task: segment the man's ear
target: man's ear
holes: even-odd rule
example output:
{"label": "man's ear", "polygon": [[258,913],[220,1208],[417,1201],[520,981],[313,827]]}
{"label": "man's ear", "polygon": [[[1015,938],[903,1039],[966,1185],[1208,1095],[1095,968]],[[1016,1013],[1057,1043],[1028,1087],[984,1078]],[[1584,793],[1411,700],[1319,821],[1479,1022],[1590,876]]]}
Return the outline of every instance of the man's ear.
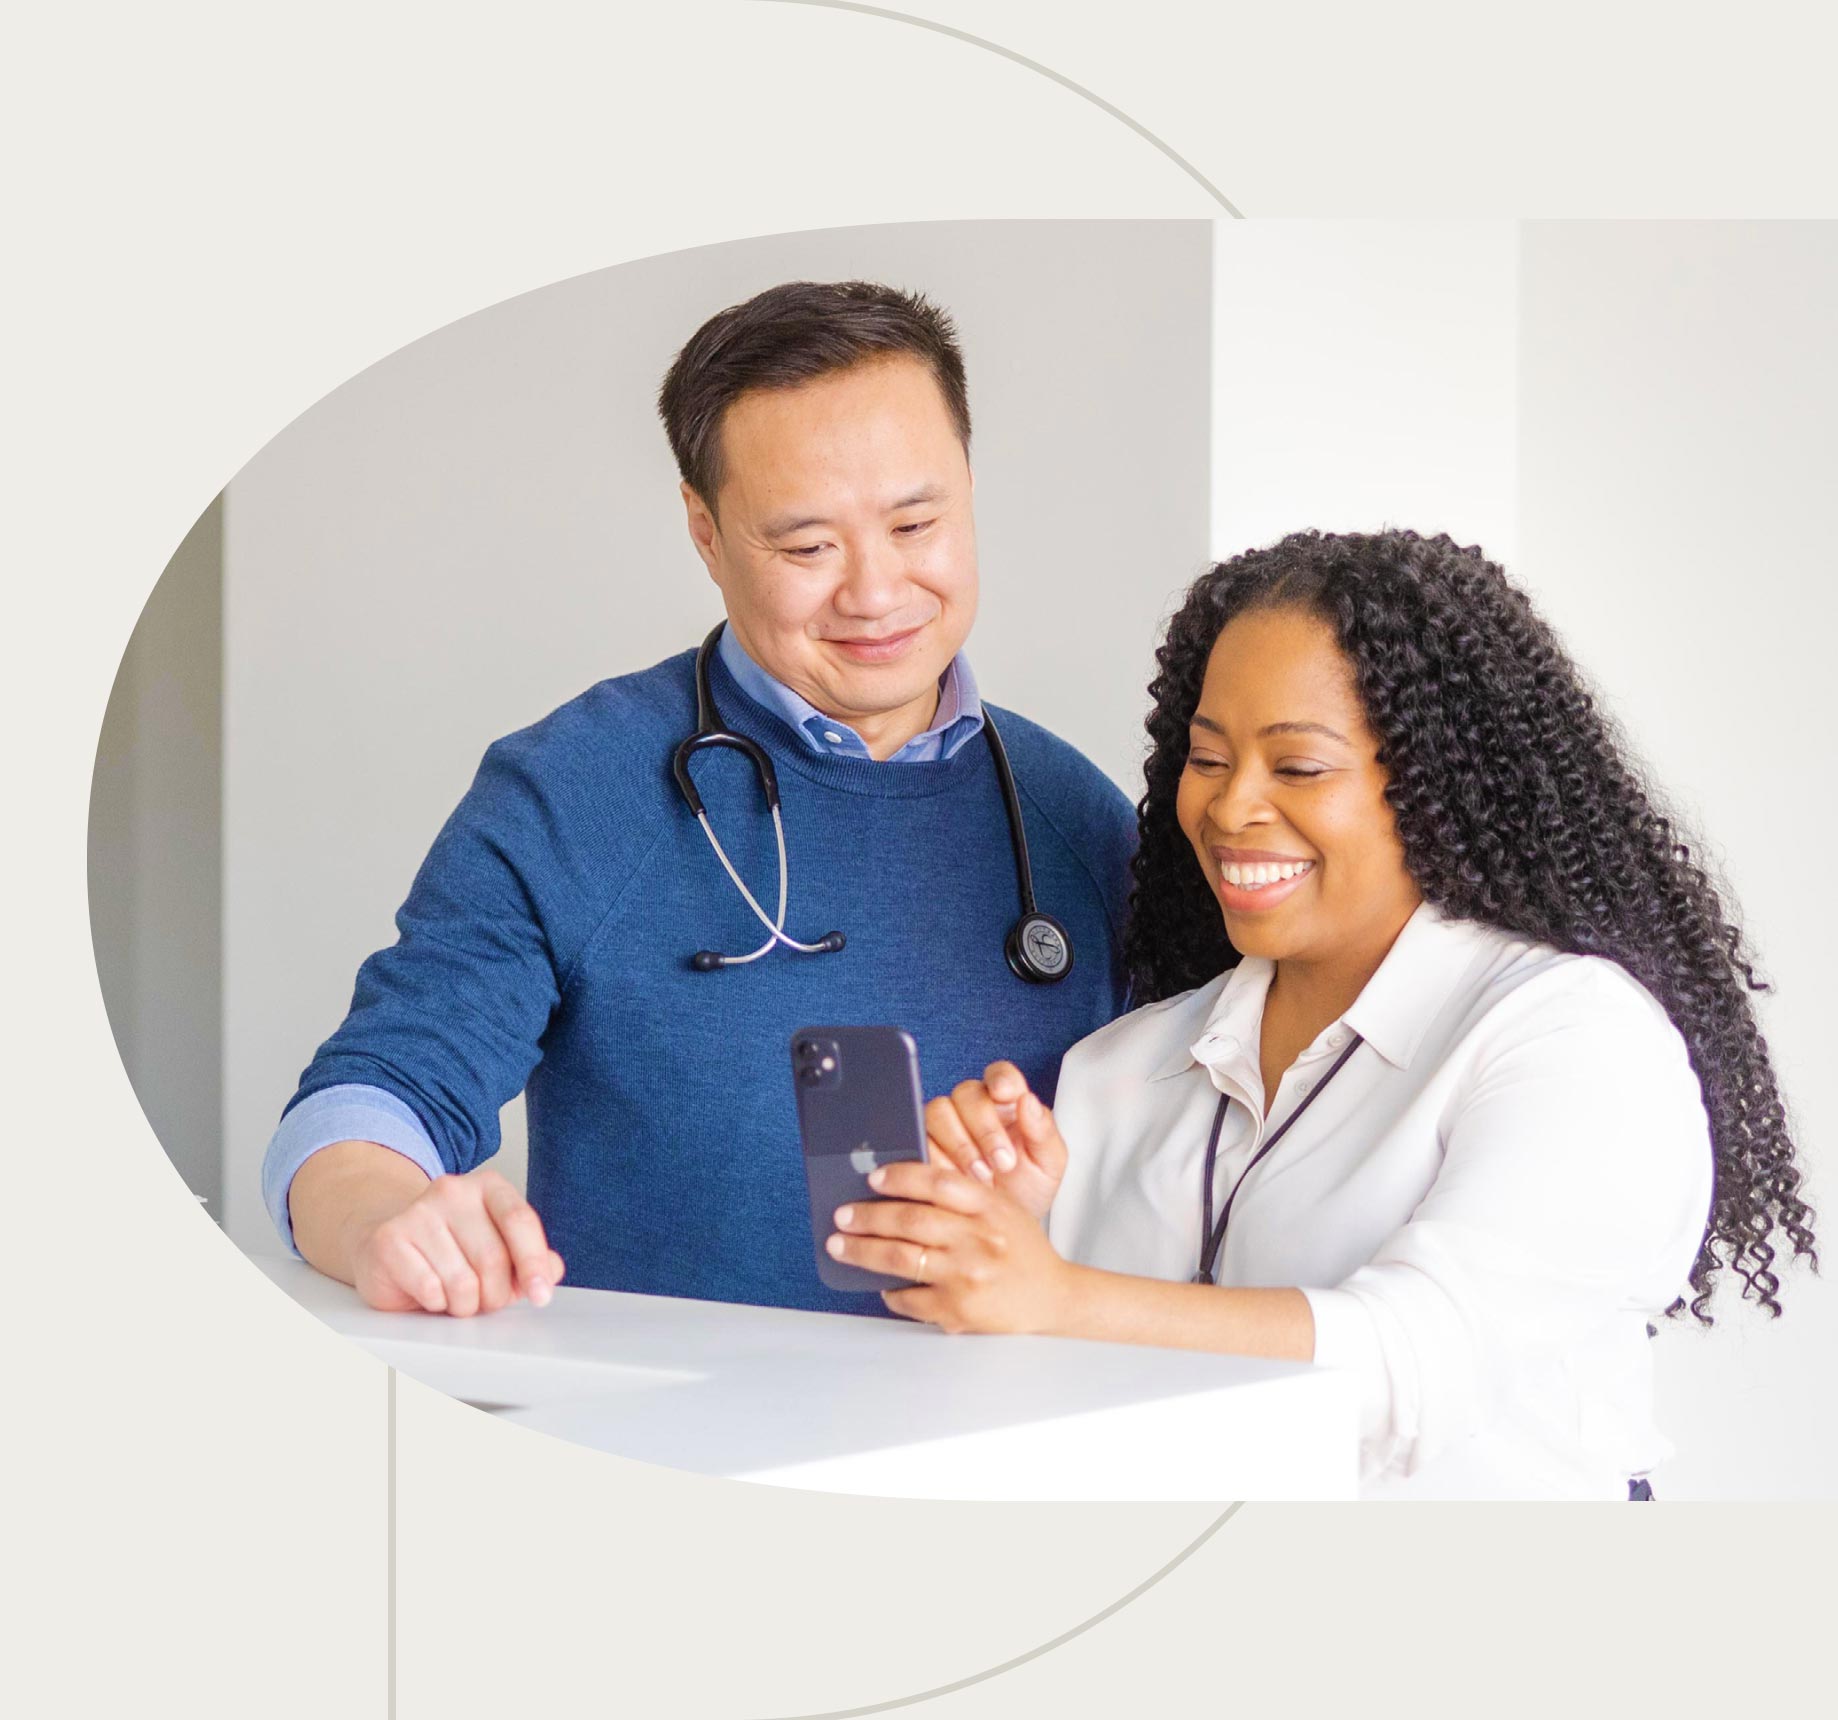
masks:
{"label": "man's ear", "polygon": [[686,522],[693,546],[713,577],[715,573],[717,523],[711,510],[686,480],[679,485],[686,512]]}

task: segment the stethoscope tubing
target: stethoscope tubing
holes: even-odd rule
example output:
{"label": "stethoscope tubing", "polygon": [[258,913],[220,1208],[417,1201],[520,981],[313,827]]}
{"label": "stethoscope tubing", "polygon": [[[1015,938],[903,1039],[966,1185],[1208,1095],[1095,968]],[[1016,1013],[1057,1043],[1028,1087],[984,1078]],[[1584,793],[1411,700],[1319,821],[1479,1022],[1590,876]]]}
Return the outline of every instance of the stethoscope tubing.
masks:
{"label": "stethoscope tubing", "polygon": [[777,846],[779,887],[776,921],[768,917],[726,854],[714,832],[705,810],[697,814],[698,820],[718,859],[756,917],[766,928],[769,934],[765,942],[749,954],[723,958],[728,965],[739,965],[757,960],[779,944],[807,954],[826,953],[822,943],[803,943],[786,935],[783,930],[787,910],[788,878],[783,822],[779,806],[775,803],[771,808]]}
{"label": "stethoscope tubing", "polygon": [[[707,950],[695,952],[691,965],[703,972],[755,962],[778,944],[803,954],[833,953],[846,946],[842,932],[831,932],[812,943],[799,942],[784,931],[788,900],[788,864],[776,771],[766,750],[757,742],[722,725],[710,684],[709,664],[726,623],[712,629],[698,649],[695,665],[696,730],[677,746],[671,768],[679,789],[721,865],[768,936],[757,949],[739,956]],[[777,914],[769,917],[720,844],[689,768],[696,752],[715,747],[741,751],[755,767],[774,823],[778,871]],[[1009,829],[1022,913],[1005,938],[1004,958],[1015,975],[1033,984],[1053,983],[1064,978],[1074,964],[1070,938],[1063,925],[1037,908],[1024,821],[1014,777],[993,715],[984,708],[983,730],[997,776]]]}

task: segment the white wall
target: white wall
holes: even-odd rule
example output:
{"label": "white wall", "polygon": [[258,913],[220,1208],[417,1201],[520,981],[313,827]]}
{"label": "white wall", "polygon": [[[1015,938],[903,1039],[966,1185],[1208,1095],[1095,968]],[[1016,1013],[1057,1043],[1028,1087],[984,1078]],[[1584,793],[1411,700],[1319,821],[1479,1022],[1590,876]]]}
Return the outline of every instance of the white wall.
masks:
{"label": "white wall", "polygon": [[[1761,1009],[1833,1254],[1838,1254],[1838,1078],[1824,1040],[1838,947],[1821,889],[1832,842],[1825,692],[1831,681],[1834,559],[1826,519],[1838,449],[1833,402],[1838,399],[1838,227],[1831,224],[1402,224],[1242,222],[1216,231],[1214,545],[1223,555],[1305,525],[1349,530],[1398,523],[1478,542],[1534,594],[1689,819],[1711,835],[1778,992]],[[1668,1498],[1838,1496],[1838,1287],[1800,1270],[1787,1275],[1786,1316],[1774,1323],[1725,1296],[1712,1332],[1670,1323],[1658,1339],[1662,1422],[1680,1450],[1659,1484]]]}
{"label": "white wall", "polygon": [[[600,678],[638,668],[697,642],[720,613],[715,593],[687,541],[674,468],[651,402],[674,350],[712,312],[779,280],[864,275],[928,291],[958,318],[970,378],[983,597],[970,650],[982,689],[1068,737],[1125,784],[1137,778],[1152,645],[1166,600],[1206,562],[1211,225],[1190,221],[937,223],[773,236],[647,259],[528,294],[429,335],[355,377],[281,432],[231,483],[226,502],[224,922],[226,1229],[245,1248],[277,1247],[257,1192],[260,1153],[301,1070],[346,1009],[357,964],[394,935],[391,919],[426,848],[493,738],[529,723]],[[520,1174],[521,1104],[510,1108],[500,1169]]]}
{"label": "white wall", "polygon": [[1510,222],[1243,221],[1215,227],[1213,545],[1221,558],[1306,526],[1329,530],[1371,530],[1394,524],[1447,532],[1510,563],[1516,535],[1517,366],[1515,362],[1518,234]]}
{"label": "white wall", "polygon": [[[1827,1258],[1838,1265],[1838,1076],[1827,1040],[1838,945],[1827,900],[1833,833],[1830,743],[1835,561],[1829,520],[1838,445],[1838,223],[1582,224],[1529,225],[1523,233],[1520,458],[1521,571],[1623,719],[1634,744],[1721,861],[1776,992],[1760,1011],[1822,1216]],[[1666,1331],[1661,1352],[1662,1409],[1681,1451],[1665,1482],[1675,1496],[1838,1497],[1838,1282],[1790,1272],[1778,1323],[1725,1298],[1713,1332]]]}

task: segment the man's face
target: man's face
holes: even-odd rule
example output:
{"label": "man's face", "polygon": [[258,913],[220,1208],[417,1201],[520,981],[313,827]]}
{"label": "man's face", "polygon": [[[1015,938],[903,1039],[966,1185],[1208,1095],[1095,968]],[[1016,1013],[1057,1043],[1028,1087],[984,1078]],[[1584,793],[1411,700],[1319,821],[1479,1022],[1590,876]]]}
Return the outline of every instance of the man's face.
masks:
{"label": "man's face", "polygon": [[971,473],[942,394],[929,369],[918,359],[890,355],[787,389],[749,391],[730,406],[719,428],[725,473],[713,513],[686,483],[683,487],[691,536],[722,595],[738,641],[758,664],[818,709],[854,727],[879,757],[926,728],[935,710],[937,683],[971,629],[978,593]]}

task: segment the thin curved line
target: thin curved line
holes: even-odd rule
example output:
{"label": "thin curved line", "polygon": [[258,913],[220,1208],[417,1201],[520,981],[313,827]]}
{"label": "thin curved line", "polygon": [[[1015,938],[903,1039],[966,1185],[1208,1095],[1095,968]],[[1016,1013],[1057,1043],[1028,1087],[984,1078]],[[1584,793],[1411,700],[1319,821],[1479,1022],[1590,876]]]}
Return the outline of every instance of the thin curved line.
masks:
{"label": "thin curved line", "polygon": [[[772,1717],[772,1720],[855,1720],[859,1717],[880,1714],[941,1697],[1006,1673],[1050,1652],[1107,1620],[1144,1594],[1194,1554],[1243,1508],[1244,1501],[1234,1502],[1192,1542],[1138,1586],[1087,1619],[1037,1647],[976,1674],[907,1696],[865,1706],[810,1714]],[[811,3],[811,0],[790,0],[790,3]]]}
{"label": "thin curved line", "polygon": [[1033,59],[991,41],[959,29],[910,14],[848,0],[769,0],[769,3],[795,4],[847,11],[904,23],[959,40],[990,52],[1032,70],[1085,99],[1144,139],[1182,170],[1234,219],[1244,219],[1243,215],[1208,178],[1170,146],[1130,116],[1089,89]]}
{"label": "thin curved line", "polygon": [[396,1720],[398,1675],[397,1635],[398,1546],[397,1511],[397,1370],[392,1366],[387,1369],[387,1475],[387,1720]]}
{"label": "thin curved line", "polygon": [[[1244,1501],[1233,1502],[1195,1539],[1143,1582],[1087,1619],[1046,1642],[983,1671],[914,1694],[864,1706],[793,1716],[778,1716],[774,1720],[855,1720],[923,1703],[1000,1676],[1045,1655],[1106,1621],[1146,1593],[1193,1555],[1243,1508]],[[772,3],[804,5],[858,13],[910,25],[968,43],[1034,71],[1089,102],[1130,129],[1179,167],[1234,219],[1244,219],[1242,213],[1198,169],[1148,129],[1096,93],[1035,60],[983,38],[945,24],[852,0],[772,0]]]}

